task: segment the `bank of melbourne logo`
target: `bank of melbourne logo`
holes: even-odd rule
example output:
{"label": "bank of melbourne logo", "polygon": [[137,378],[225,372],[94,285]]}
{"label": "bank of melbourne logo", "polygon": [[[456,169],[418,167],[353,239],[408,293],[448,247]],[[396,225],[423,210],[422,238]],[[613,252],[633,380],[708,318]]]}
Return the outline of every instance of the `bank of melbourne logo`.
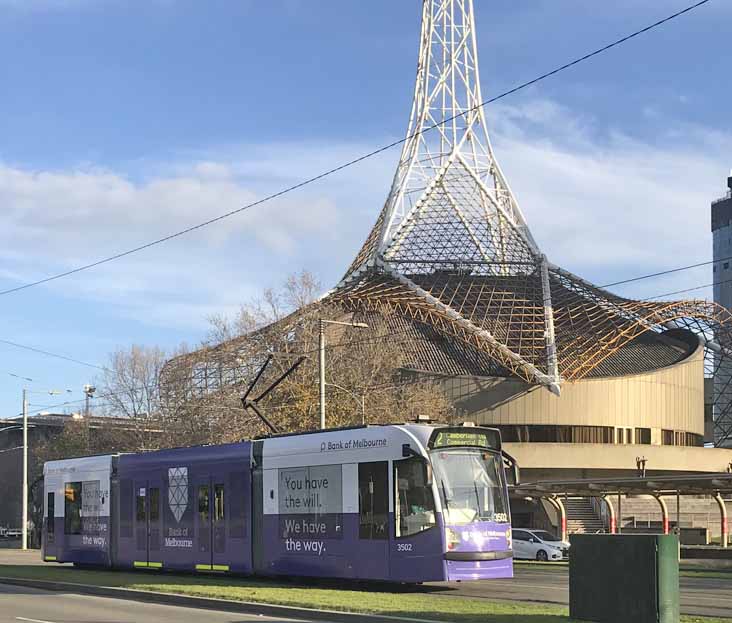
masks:
{"label": "bank of melbourne logo", "polygon": [[180,522],[188,506],[188,471],[187,467],[179,467],[175,468],[169,468],[168,473],[168,501],[170,509],[177,522]]}

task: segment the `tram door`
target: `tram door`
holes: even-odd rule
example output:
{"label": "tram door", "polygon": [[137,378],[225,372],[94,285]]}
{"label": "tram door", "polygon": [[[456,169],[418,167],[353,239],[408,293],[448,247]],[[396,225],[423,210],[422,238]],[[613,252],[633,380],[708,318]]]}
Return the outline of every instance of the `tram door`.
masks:
{"label": "tram door", "polygon": [[356,576],[363,579],[387,579],[389,572],[389,502],[388,462],[358,463],[359,516],[358,537],[358,563],[356,567]]}
{"label": "tram door", "polygon": [[162,568],[160,551],[161,547],[161,525],[162,513],[161,498],[162,482],[158,480],[135,480],[134,484],[135,498],[135,546],[134,567]]}
{"label": "tram door", "polygon": [[226,509],[227,495],[224,475],[206,475],[198,477],[195,481],[195,496],[196,512],[195,516],[197,548],[196,569],[202,571],[229,571],[229,557],[226,551]]}
{"label": "tram door", "polygon": [[444,579],[444,562],[442,548],[442,536],[438,527],[431,481],[431,473],[425,461],[419,456],[393,462],[394,529],[390,560],[390,579],[400,581],[434,581]]}
{"label": "tram door", "polygon": [[57,551],[55,529],[55,491],[50,491],[46,493],[46,512],[44,520],[43,542],[44,556],[46,560],[55,560],[57,555]]}

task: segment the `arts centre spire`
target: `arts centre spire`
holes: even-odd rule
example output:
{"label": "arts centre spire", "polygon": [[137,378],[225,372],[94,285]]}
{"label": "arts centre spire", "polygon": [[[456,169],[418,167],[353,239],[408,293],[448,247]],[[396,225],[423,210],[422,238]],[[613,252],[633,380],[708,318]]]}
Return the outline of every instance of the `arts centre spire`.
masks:
{"label": "arts centre spire", "polygon": [[[260,368],[262,357],[287,350],[297,331],[325,312],[344,320],[356,318],[370,329],[369,341],[391,341],[400,354],[399,369],[408,373],[477,379],[497,406],[510,397],[542,386],[558,395],[562,387],[583,380],[644,375],[668,368],[695,355],[703,365],[706,378],[714,378],[712,403],[716,445],[732,444],[732,314],[710,301],[647,301],[622,298],[549,262],[536,243],[490,145],[482,98],[472,0],[424,0],[416,88],[406,138],[387,200],[362,248],[338,285],[325,296],[259,331],[171,360],[160,377],[180,395],[208,395]],[[547,190],[547,202],[559,214],[563,207]],[[285,345],[268,346],[271,336],[284,336]]]}
{"label": "arts centre spire", "polygon": [[[432,332],[479,364],[482,377],[521,379],[529,386],[542,386],[559,395],[563,383],[596,376],[633,373],[651,365],[647,359],[632,359],[639,343],[667,344],[678,331],[696,334],[706,347],[706,375],[732,379],[732,317],[727,310],[706,301],[636,301],[615,295],[549,262],[536,243],[491,147],[485,116],[476,42],[473,0],[424,0],[416,85],[407,135],[389,195],[372,231],[340,283],[326,299],[352,311],[395,316]],[[715,424],[718,440],[732,437],[732,383],[725,383],[723,389],[715,388]],[[441,368],[440,358],[435,353],[433,369]]]}
{"label": "arts centre spire", "polygon": [[[390,192],[381,215],[338,289],[352,289],[368,275],[383,274],[394,278],[431,313],[443,315],[520,376],[559,391],[551,297],[546,260],[538,248],[492,150],[483,107],[472,0],[424,0],[419,59],[413,105],[406,138]],[[534,331],[516,343],[510,338],[511,325],[530,318]],[[502,298],[502,312],[491,318],[485,316],[490,302]],[[468,276],[477,287],[463,287]]]}

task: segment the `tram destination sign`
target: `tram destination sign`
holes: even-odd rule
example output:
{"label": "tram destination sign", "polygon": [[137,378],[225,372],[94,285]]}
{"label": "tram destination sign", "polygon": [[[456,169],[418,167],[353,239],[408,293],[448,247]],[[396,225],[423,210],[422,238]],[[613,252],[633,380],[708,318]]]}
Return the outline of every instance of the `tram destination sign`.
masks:
{"label": "tram destination sign", "polygon": [[500,439],[500,435],[498,431],[483,429],[475,429],[458,428],[438,430],[434,433],[430,444],[432,448],[440,448],[465,446],[485,448],[500,450],[501,446]]}

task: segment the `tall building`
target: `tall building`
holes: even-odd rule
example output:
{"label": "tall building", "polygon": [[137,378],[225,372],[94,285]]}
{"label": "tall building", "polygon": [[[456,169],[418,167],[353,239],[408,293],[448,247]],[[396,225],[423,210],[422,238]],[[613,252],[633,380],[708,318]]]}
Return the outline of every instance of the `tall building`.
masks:
{"label": "tall building", "polygon": [[[727,180],[728,191],[725,196],[713,202],[711,208],[711,222],[713,238],[713,291],[715,303],[727,309],[732,311],[732,170]],[[726,365],[715,353],[714,360],[714,393],[716,397],[713,407],[712,417],[715,422],[725,419],[726,415],[732,410],[732,366]],[[715,442],[719,445],[728,447],[732,446],[732,440],[719,438],[720,427],[716,426],[717,432],[715,436]],[[724,337],[718,336],[716,341],[723,341]],[[726,343],[723,345],[729,348],[732,344]]]}
{"label": "tall building", "polygon": [[732,309],[732,170],[727,180],[728,189],[725,196],[713,202],[711,208],[711,222],[713,237],[713,257],[714,263],[713,268],[714,280],[714,301],[728,309]]}

